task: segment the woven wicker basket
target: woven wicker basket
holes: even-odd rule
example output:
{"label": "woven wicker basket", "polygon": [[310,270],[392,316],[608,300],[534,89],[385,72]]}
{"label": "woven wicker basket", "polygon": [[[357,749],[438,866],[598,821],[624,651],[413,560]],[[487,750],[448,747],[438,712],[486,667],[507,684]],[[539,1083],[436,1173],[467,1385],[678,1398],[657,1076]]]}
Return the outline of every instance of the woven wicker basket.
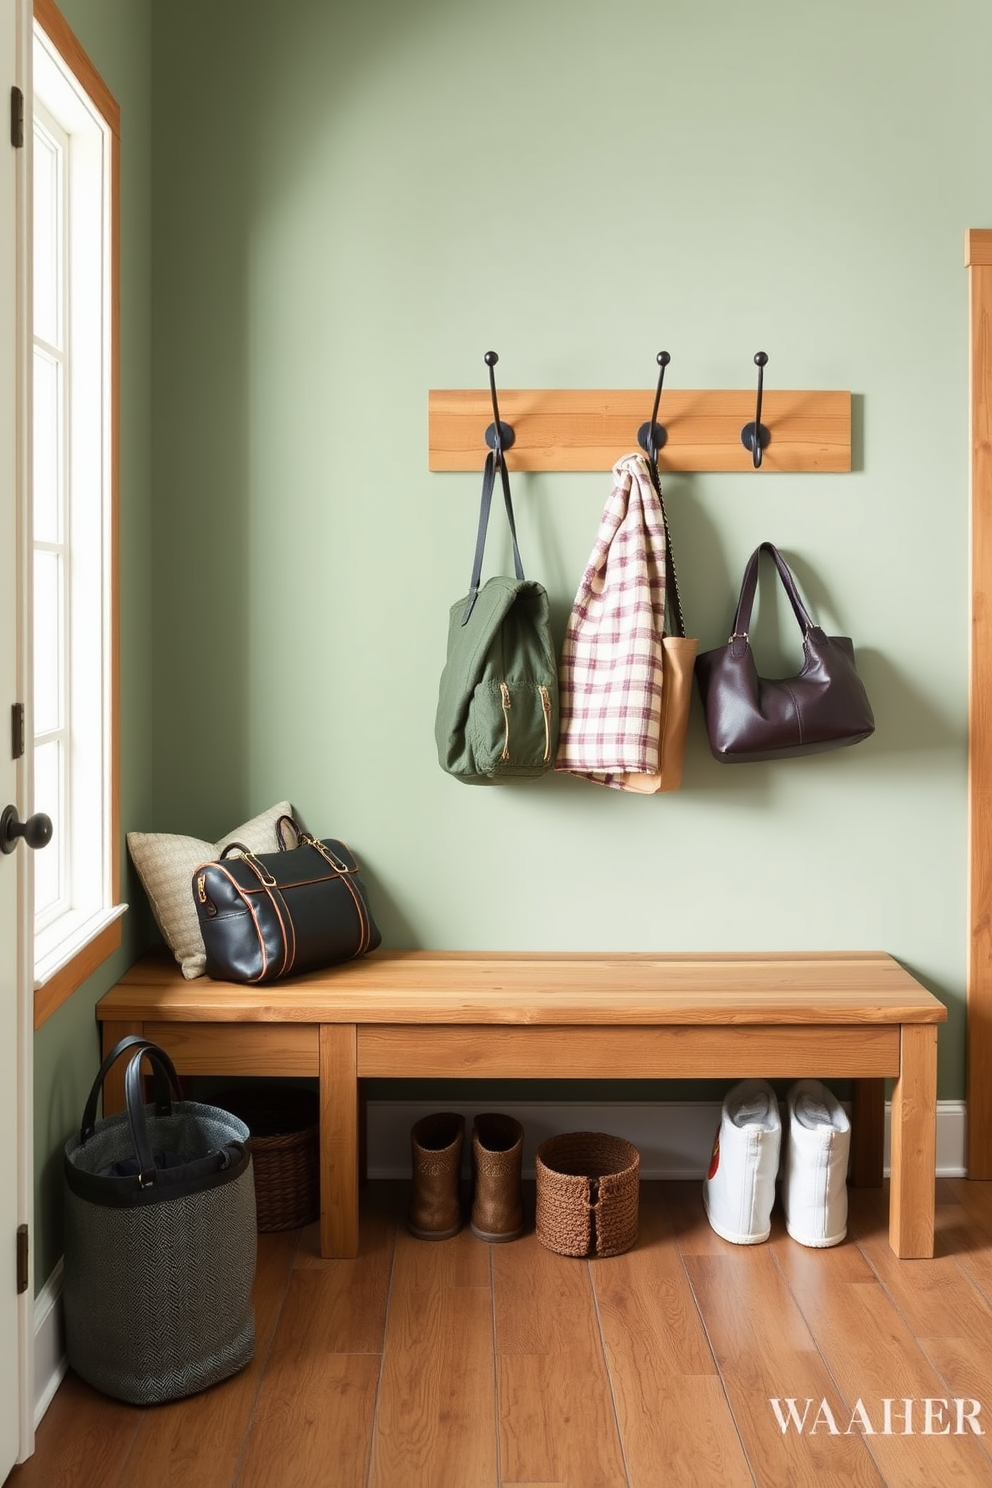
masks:
{"label": "woven wicker basket", "polygon": [[249,1129],[254,1172],[258,1232],[272,1232],[302,1227],[319,1217],[319,1102],[315,1092],[288,1087],[260,1085],[225,1091],[217,1099],[217,1104],[243,1120]]}
{"label": "woven wicker basket", "polygon": [[629,1141],[601,1133],[580,1132],[557,1135],[543,1142],[536,1152],[536,1228],[538,1239],[550,1250],[568,1256],[612,1256],[628,1250],[636,1243],[638,1216],[639,1152]]}

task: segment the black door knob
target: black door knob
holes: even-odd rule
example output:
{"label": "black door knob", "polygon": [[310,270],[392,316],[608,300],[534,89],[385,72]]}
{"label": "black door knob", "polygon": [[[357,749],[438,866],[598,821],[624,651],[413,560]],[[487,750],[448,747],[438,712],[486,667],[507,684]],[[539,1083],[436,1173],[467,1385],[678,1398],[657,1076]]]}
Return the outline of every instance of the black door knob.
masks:
{"label": "black door knob", "polygon": [[53,830],[51,819],[45,813],[35,813],[24,822],[19,819],[15,805],[7,805],[0,816],[0,853],[9,854],[16,848],[18,838],[23,837],[28,846],[36,850],[47,845],[52,838]]}

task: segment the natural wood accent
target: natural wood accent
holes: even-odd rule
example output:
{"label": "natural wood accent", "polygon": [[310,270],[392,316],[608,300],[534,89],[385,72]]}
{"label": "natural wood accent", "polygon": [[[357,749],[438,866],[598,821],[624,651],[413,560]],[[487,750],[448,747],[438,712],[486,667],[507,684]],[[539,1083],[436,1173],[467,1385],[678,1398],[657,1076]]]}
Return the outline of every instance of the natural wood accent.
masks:
{"label": "natural wood accent", "polygon": [[966,232],[965,249],[965,267],[981,267],[992,266],[992,229],[970,229]]}
{"label": "natural wood accent", "polygon": [[180,1022],[353,1022],[365,1024],[493,1024],[606,1025],[683,1023],[725,1025],[776,1023],[862,1025],[946,1021],[946,1009],[892,957],[882,952],[684,953],[478,952],[382,949],[364,958],[257,988],[203,978],[186,981],[171,958],[152,954],[136,962],[101,1003],[117,1016],[161,1017]]}
{"label": "natural wood accent", "polygon": [[967,1171],[972,1178],[992,1178],[992,230],[972,230],[966,236],[966,261],[969,271],[970,338],[970,448],[971,620],[968,749],[968,793],[969,933],[967,979]]}
{"label": "natural wood accent", "polygon": [[[657,415],[668,436],[657,460],[661,471],[845,472],[851,469],[851,394],[846,391],[788,391],[765,389],[761,422],[771,433],[759,471],[754,470],[752,453],[741,443],[741,430],[755,418],[756,388],[730,391],[665,389]],[[650,417],[654,394],[648,390],[510,390],[498,391],[500,419],[514,429],[514,442],[507,452],[507,465],[514,471],[610,471],[620,455],[637,448],[637,431]],[[430,390],[429,395],[429,468],[433,471],[480,471],[486,451],[485,430],[493,421],[491,394],[486,390]]]}
{"label": "natural wood accent", "polygon": [[[728,1488],[751,1488],[752,1481],[741,1439],[729,1413],[723,1384],[688,1279],[673,1229],[671,1211],[661,1199],[661,1192],[651,1189],[640,1206],[638,1245],[632,1252],[590,1266],[592,1285],[615,1397],[618,1428],[633,1483],[649,1485],[656,1479],[659,1461],[665,1463],[665,1481],[672,1484],[722,1483]],[[649,1276],[639,1253],[641,1246],[649,1247],[655,1260]],[[774,1328],[777,1320],[768,1317],[767,1324]]]}
{"label": "natural wood accent", "polygon": [[320,1071],[319,1044],[320,1028],[315,1024],[284,1023],[274,1027],[255,1024],[239,1025],[197,1025],[193,1027],[182,1023],[145,1021],[143,1030],[147,1037],[164,1047],[183,1072],[190,1075],[217,1074],[232,1076],[257,1075],[262,1068],[271,1077],[317,1077]]}
{"label": "natural wood accent", "polygon": [[[120,226],[121,134],[119,105],[53,0],[33,0],[33,15],[84,90],[110,130],[109,252],[110,256],[109,312],[110,318],[110,460],[109,585],[108,622],[110,628],[109,773],[110,811],[109,833],[112,904],[120,904],[122,840],[120,806],[120,422],[120,271],[121,251]],[[35,994],[34,1026],[37,1030],[71,995],[121,944],[121,925],[118,919],[90,942]]]}
{"label": "natural wood accent", "polygon": [[329,1024],[320,1028],[320,1169],[322,1254],[347,1256],[357,1253],[355,1241],[358,1223],[358,1172],[357,1159],[359,1139],[358,1110],[357,1029],[352,1023]]}
{"label": "natural wood accent", "polygon": [[891,1185],[893,1228],[892,1242],[897,1254],[920,1256],[932,1254],[934,1186],[926,1175],[934,1173],[936,1161],[936,1126],[918,1121],[919,1111],[935,1107],[937,1072],[936,1052],[937,1034],[934,1026],[904,1024],[901,1029],[900,1073],[893,1088],[891,1111]]}
{"label": "natural wood accent", "polygon": [[[769,1402],[783,1396],[816,1401],[836,1398],[830,1370],[815,1344],[770,1246],[756,1246],[749,1285],[742,1288],[734,1256],[724,1247],[686,1256],[686,1268],[695,1299],[706,1321],[709,1339],[757,1485],[815,1483],[820,1471],[827,1482],[879,1485],[883,1482],[857,1436],[805,1436],[781,1430]],[[782,1379],[790,1382],[786,1391],[781,1385]]]}
{"label": "natural wood accent", "polygon": [[[874,1462],[885,1484],[981,1483],[992,1477],[986,1439],[955,1430],[955,1399],[970,1395],[956,1368],[945,1376],[929,1357],[928,1340],[918,1336],[884,1285],[878,1270],[858,1244],[820,1253],[821,1265],[813,1265],[813,1254],[776,1236],[772,1247],[816,1349],[830,1358],[834,1390],[847,1402],[892,1400],[891,1433],[877,1429],[868,1440]],[[917,1296],[935,1279],[939,1298],[945,1283],[955,1290],[959,1281],[953,1256],[944,1256],[941,1262],[923,1262],[921,1276],[912,1286]],[[855,1210],[852,1228],[871,1242],[870,1255],[877,1253],[880,1227],[869,1202]],[[931,1420],[936,1434],[925,1434],[925,1400],[947,1403]],[[912,1434],[905,1434],[906,1400],[911,1402],[909,1414]],[[987,1399],[988,1372],[976,1398]],[[949,1311],[945,1327],[957,1327]],[[844,1438],[830,1437],[831,1448]]]}
{"label": "natural wood accent", "polygon": [[[256,988],[202,979],[187,983],[173,962],[152,955],[137,964],[97,1005],[106,1054],[121,1028],[143,1027],[172,1055],[180,1072],[273,1073],[290,1058],[301,1060],[300,1073],[312,1072],[313,1037],[319,1035],[321,1242],[324,1256],[354,1256],[358,1253],[359,1084],[366,1077],[480,1078],[617,1078],[836,1076],[871,1082],[905,1074],[899,1109],[901,1136],[892,1161],[906,1172],[893,1185],[893,1244],[903,1257],[932,1253],[932,1207],[915,1208],[934,1181],[936,1024],[947,1019],[945,1007],[885,953],[660,954],[640,953],[473,953],[384,950],[355,962]],[[854,1133],[855,1169],[862,1176],[881,1170],[881,1127],[874,1121]],[[907,1040],[907,1029],[933,1033],[928,1040]],[[106,1093],[105,1109],[112,1109],[119,1083]]]}
{"label": "natural wood accent", "polygon": [[[289,1488],[323,1488],[331,1479],[337,1488],[366,1488],[370,1440],[373,1433],[394,1242],[394,1220],[377,1196],[366,1208],[367,1243],[362,1258],[329,1266],[319,1262],[309,1244],[298,1245],[276,1336],[264,1367],[238,1488],[274,1488],[282,1482]],[[228,1484],[232,1477],[219,1475],[212,1480],[195,1474],[191,1481]]]}
{"label": "natural wood accent", "polygon": [[119,916],[102,930],[70,961],[34,992],[34,1026],[37,1030],[107,958],[120,947],[122,935],[121,921]]}
{"label": "natural wood accent", "polygon": [[450,1078],[454,1071],[475,1078],[541,1078],[610,1079],[622,1070],[623,1078],[789,1077],[801,1067],[804,1073],[819,1077],[882,1077],[899,1073],[899,1034],[897,1028],[839,1028],[828,1025],[714,1027],[694,1022],[691,1026],[566,1026],[515,1028],[492,1026],[443,1027],[370,1026],[360,1029],[358,1068],[362,1076],[393,1077],[406,1067],[422,1078]]}
{"label": "natural wood accent", "polygon": [[[609,1369],[595,1310],[590,1266],[560,1268],[557,1257],[540,1245],[493,1246],[492,1258],[495,1311],[495,1349],[499,1367],[500,1457],[506,1482],[624,1483],[624,1466],[611,1398]],[[665,1458],[666,1481],[675,1482]],[[565,1361],[574,1361],[574,1374]]]}
{"label": "natural wood accent", "polygon": [[[809,1250],[789,1239],[776,1209],[768,1244],[738,1248],[719,1239],[706,1223],[699,1183],[641,1183],[638,1239],[632,1251],[606,1261],[580,1261],[546,1252],[532,1231],[533,1183],[524,1186],[529,1230],[513,1244],[485,1246],[466,1229],[442,1245],[416,1242],[404,1230],[409,1184],[373,1183],[363,1197],[361,1251],[354,1260],[321,1260],[317,1227],[259,1238],[256,1360],[234,1379],[190,1399],[144,1410],[102,1396],[69,1374],[38,1430],[36,1457],[14,1469],[7,1488],[168,1488],[194,1481],[216,1488],[362,1488],[397,1484],[404,1488],[622,1488],[669,1483],[704,1488],[845,1483],[875,1488],[992,1482],[992,1436],[956,1430],[956,1399],[980,1404],[977,1424],[989,1432],[988,1358],[992,1321],[992,1185],[943,1179],[937,1184],[937,1255],[905,1266],[890,1252],[884,1192],[851,1191],[848,1239],[834,1250]],[[791,1399],[807,1414],[804,1431],[782,1430],[770,1402]],[[874,1426],[873,1435],[847,1429],[859,1400]],[[811,1424],[824,1399],[836,1418],[837,1434]],[[925,1435],[925,1400],[935,1402],[933,1425],[945,1435]],[[912,1435],[902,1435],[906,1399],[911,1400]],[[883,1432],[885,1401],[891,1401],[892,1435]]]}
{"label": "natural wood accent", "polygon": [[854,1079],[851,1090],[851,1118],[853,1130],[860,1133],[859,1139],[852,1144],[852,1158],[850,1181],[855,1186],[876,1187],[882,1184],[885,1107],[885,1081]]}
{"label": "natural wood accent", "polygon": [[[399,1484],[442,1482],[450,1485],[496,1483],[498,1472],[494,1424],[495,1386],[491,1284],[488,1250],[465,1231],[446,1244],[424,1244],[398,1229],[394,1249],[391,1298],[383,1346],[383,1363],[372,1448],[369,1488],[393,1488]],[[427,1421],[443,1422],[443,1473],[439,1473],[437,1438],[423,1427]]]}
{"label": "natural wood accent", "polygon": [[120,136],[120,110],[119,105],[97,69],[71,29],[53,0],[33,0],[34,17],[65,61],[75,77],[82,85],[118,140]]}

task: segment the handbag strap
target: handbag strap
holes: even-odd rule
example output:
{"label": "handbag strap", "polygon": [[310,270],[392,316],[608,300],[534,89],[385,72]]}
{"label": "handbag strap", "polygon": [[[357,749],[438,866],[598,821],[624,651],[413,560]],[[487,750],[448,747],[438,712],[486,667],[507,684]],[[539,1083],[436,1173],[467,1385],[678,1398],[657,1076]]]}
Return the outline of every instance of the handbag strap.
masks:
{"label": "handbag strap", "polygon": [[487,456],[484,468],[478,532],[469,593],[461,622],[462,627],[467,624],[479,593],[484,552],[496,472],[498,467],[501,478],[505,507],[512,541],[515,576],[520,582],[525,578],[518,546],[507,468],[503,457],[492,450]]}
{"label": "handbag strap", "polygon": [[747,638],[756,590],[760,557],[762,552],[766,552],[772,557],[783,585],[787,593],[796,618],[805,636],[812,630],[817,628],[802,600],[790,570],[778,549],[771,542],[762,542],[751,556],[744,572],[738,606],[735,615],[731,640]]}
{"label": "handbag strap", "polygon": [[667,632],[684,638],[686,634],[685,623],[675,564],[670,530],[661,487],[660,475],[655,458],[649,455],[647,461],[651,478],[660,506],[666,542],[666,610],[671,611],[672,625]]}
{"label": "handbag strap", "polygon": [[177,1094],[181,1096],[181,1089],[176,1072],[168,1055],[156,1045],[140,1035],[132,1034],[123,1037],[106,1056],[95,1079],[85,1106],[80,1132],[80,1145],[84,1144],[92,1136],[95,1129],[96,1107],[106,1076],[119,1057],[128,1052],[148,1051],[154,1065],[156,1116],[168,1116],[171,1112],[170,1080]]}
{"label": "handbag strap", "polygon": [[[161,1070],[172,1085],[178,1098],[183,1098],[177,1074],[170,1058],[160,1047],[146,1040],[140,1040],[141,1047],[135,1049],[125,1073],[125,1101],[139,1173],[139,1187],[144,1188],[154,1181],[156,1169],[151,1141],[149,1136],[141,1083],[141,1065],[144,1058],[148,1059],[157,1075]],[[156,1117],[172,1115],[171,1100],[167,1100],[165,1110],[156,1105]]]}

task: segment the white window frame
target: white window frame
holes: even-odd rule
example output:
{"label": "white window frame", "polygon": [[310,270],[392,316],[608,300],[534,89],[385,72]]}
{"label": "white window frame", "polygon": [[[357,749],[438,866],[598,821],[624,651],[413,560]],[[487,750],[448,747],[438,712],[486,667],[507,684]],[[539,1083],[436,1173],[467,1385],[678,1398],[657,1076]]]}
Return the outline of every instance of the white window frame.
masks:
{"label": "white window frame", "polygon": [[[63,827],[45,852],[58,854],[62,897],[35,924],[35,1023],[38,1027],[120,943],[119,823],[117,497],[118,428],[119,114],[116,104],[51,0],[34,0],[33,98],[39,122],[66,140],[64,261],[66,290],[63,324],[54,346],[39,345],[43,353],[65,358],[62,441],[65,624],[59,725],[64,728],[65,800],[47,803],[36,793],[32,809],[50,812]],[[50,735],[34,735],[35,748],[42,747]]]}

